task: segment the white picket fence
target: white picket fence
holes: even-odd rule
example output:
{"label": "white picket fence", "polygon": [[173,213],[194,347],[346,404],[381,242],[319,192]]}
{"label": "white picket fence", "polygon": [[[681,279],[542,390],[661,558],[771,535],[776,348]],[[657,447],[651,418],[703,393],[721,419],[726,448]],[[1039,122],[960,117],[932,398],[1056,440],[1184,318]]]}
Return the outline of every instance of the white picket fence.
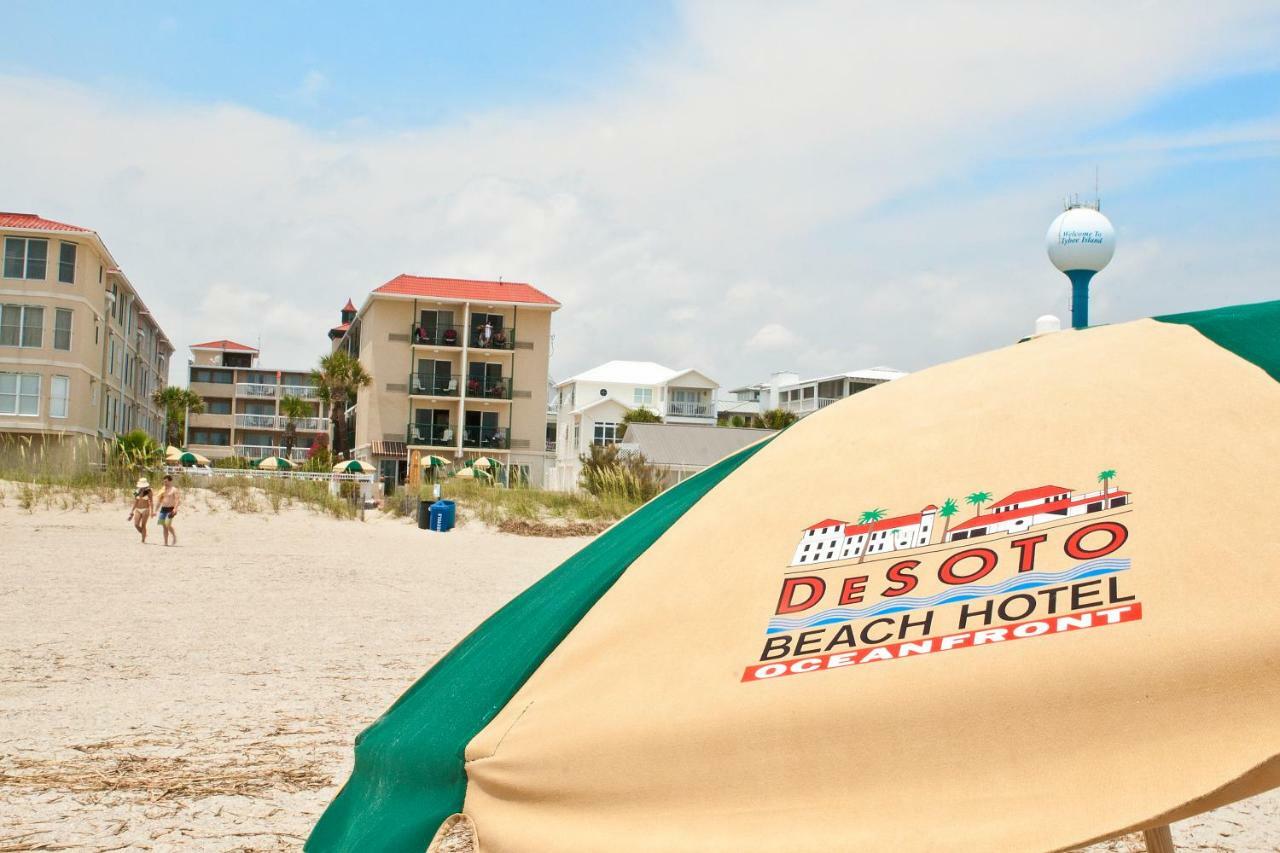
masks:
{"label": "white picket fence", "polygon": [[286,470],[239,469],[204,467],[186,467],[174,465],[166,465],[162,467],[166,474],[179,475],[186,475],[197,480],[201,478],[237,478],[291,480],[329,483],[330,494],[337,494],[341,483],[346,482],[359,483],[362,499],[373,500],[376,480],[374,473],[364,474]]}

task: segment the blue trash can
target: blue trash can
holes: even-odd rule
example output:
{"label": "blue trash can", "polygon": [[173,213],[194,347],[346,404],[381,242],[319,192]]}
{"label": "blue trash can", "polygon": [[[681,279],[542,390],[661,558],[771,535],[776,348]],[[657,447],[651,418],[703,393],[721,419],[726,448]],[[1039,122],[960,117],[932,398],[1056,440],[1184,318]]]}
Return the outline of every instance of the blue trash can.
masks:
{"label": "blue trash can", "polygon": [[439,500],[429,506],[429,526],[432,531],[441,532],[447,532],[455,527],[456,509],[454,501]]}

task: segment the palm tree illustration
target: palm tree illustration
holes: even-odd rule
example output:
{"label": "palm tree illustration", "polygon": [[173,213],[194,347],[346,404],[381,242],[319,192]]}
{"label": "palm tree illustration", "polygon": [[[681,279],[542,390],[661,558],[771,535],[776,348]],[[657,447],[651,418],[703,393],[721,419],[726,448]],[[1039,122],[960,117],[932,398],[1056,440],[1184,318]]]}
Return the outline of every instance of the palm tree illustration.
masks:
{"label": "palm tree illustration", "polygon": [[975,507],[975,517],[981,514],[980,512],[982,505],[992,499],[992,494],[987,491],[976,491],[965,497],[965,502]]}
{"label": "palm tree illustration", "polygon": [[1110,489],[1110,481],[1116,477],[1117,473],[1115,469],[1105,469],[1097,474],[1097,480],[1104,485],[1103,494],[1106,495]]}
{"label": "palm tree illustration", "polygon": [[959,508],[957,502],[952,498],[948,498],[944,502],[939,511],[939,515],[944,519],[944,529],[942,533],[942,540],[945,542],[951,521],[951,518],[959,512]]}
{"label": "palm tree illustration", "polygon": [[871,539],[871,525],[885,517],[886,510],[882,508],[878,508],[862,512],[859,518],[859,525],[867,525],[866,540],[859,556],[858,563],[862,563],[870,547]]}

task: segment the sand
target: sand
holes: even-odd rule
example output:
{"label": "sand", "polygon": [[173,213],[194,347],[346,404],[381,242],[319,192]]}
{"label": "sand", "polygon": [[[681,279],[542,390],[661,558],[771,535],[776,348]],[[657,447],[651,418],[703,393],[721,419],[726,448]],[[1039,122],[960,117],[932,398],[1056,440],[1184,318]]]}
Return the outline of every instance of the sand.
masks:
{"label": "sand", "polygon": [[[0,850],[296,850],[349,771],[354,737],[456,641],[503,603],[589,540],[517,537],[470,525],[446,535],[424,533],[406,521],[370,513],[365,523],[333,520],[298,507],[246,516],[197,493],[178,519],[179,548],[163,548],[153,526],[153,544],[139,545],[123,503],[83,510],[19,509],[12,484],[0,484],[0,745]],[[1188,850],[1280,851],[1280,794],[1273,793],[1174,825],[1175,841]],[[1140,842],[1124,838],[1093,850],[1141,850]]]}

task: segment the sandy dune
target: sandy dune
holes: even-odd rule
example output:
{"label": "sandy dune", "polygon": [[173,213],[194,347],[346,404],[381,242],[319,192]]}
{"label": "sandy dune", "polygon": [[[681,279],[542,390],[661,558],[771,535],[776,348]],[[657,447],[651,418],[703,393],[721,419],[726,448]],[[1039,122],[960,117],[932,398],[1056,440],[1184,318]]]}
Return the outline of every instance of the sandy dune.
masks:
{"label": "sandy dune", "polygon": [[[0,850],[296,850],[350,768],[352,739],[432,662],[486,615],[585,543],[585,539],[526,539],[469,527],[448,535],[425,534],[405,521],[370,516],[365,524],[327,519],[299,507],[247,516],[200,497],[179,517],[180,548],[138,544],[122,504],[84,510],[18,509],[12,484],[1,484],[0,525]],[[1280,796],[1274,793],[1175,826],[1175,839],[1188,850],[1280,850]],[[1127,838],[1096,849],[1139,850]]]}

